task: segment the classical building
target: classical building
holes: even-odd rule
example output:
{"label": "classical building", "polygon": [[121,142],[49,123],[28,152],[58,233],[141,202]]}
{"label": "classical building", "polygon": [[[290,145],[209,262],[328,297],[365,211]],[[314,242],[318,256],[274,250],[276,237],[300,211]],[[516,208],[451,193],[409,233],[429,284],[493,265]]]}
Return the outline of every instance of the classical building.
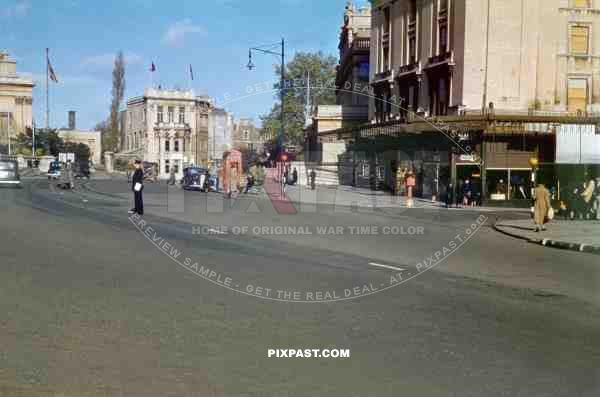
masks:
{"label": "classical building", "polygon": [[208,135],[208,124],[209,114],[212,108],[212,100],[207,97],[198,97],[191,91],[168,90],[162,89],[146,89],[144,96],[132,98],[127,101],[127,109],[122,115],[122,124],[124,128],[121,145],[122,151],[126,154],[135,154],[141,157],[146,161],[158,164],[159,178],[168,178],[172,167],[174,168],[177,176],[181,177],[183,168],[189,165],[207,165],[209,160]]}
{"label": "classical building", "polygon": [[238,149],[244,149],[254,153],[262,153],[265,141],[262,134],[262,130],[256,127],[252,119],[242,118],[235,124],[233,142],[233,146]]}
{"label": "classical building", "polygon": [[0,51],[0,144],[7,145],[9,134],[13,138],[20,133],[25,132],[25,129],[33,125],[32,102],[32,93],[34,85],[32,80],[18,75],[16,69],[17,64],[15,60],[9,57],[8,53]]}
{"label": "classical building", "polygon": [[76,124],[76,115],[75,111],[69,111],[68,116],[69,125],[68,128],[62,128],[57,131],[58,135],[62,138],[64,142],[67,142],[79,144],[79,143],[87,145],[90,151],[90,160],[95,164],[101,164],[102,158],[102,140],[100,131],[90,131],[77,129]]}
{"label": "classical building", "polygon": [[[510,200],[524,186],[531,187],[532,164],[555,164],[558,159],[596,159],[583,148],[599,123],[600,99],[600,41],[593,39],[593,31],[600,31],[600,0],[371,0],[370,85],[369,124],[332,131],[338,138],[352,143],[349,151],[353,160],[353,181],[366,183],[372,187],[393,190],[404,183],[396,179],[406,170],[412,170],[417,176],[416,194],[425,197],[442,197],[449,183],[457,184],[469,178],[481,201]],[[565,152],[566,146],[579,147],[579,153]],[[556,179],[549,182],[556,186],[562,184]]]}
{"label": "classical building", "polygon": [[340,182],[337,176],[339,156],[346,151],[346,143],[338,139],[337,130],[362,124],[368,121],[369,92],[371,9],[368,4],[357,8],[352,1],[348,1],[344,12],[343,23],[339,37],[339,60],[337,65],[335,86],[336,92],[336,105],[317,105],[310,121],[305,130],[305,159],[318,167],[318,184],[336,185]]}
{"label": "classical building", "polygon": [[492,102],[496,113],[537,110],[556,112],[596,112],[600,110],[600,41],[592,40],[594,31],[600,31],[600,1],[594,0],[373,0],[371,63],[371,84],[379,101],[371,101],[370,117],[380,121],[397,117],[408,118],[410,113],[431,116],[476,112],[480,112]]}
{"label": "classical building", "polygon": [[234,122],[232,114],[220,108],[213,108],[209,115],[209,134],[208,138],[209,154],[209,158],[216,167],[220,167],[223,157],[224,152],[233,148]]}

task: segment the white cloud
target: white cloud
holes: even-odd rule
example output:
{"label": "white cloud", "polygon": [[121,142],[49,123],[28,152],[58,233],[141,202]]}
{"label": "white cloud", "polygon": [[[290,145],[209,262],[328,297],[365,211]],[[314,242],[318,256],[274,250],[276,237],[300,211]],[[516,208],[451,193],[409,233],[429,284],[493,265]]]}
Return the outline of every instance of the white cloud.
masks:
{"label": "white cloud", "polygon": [[194,25],[190,19],[184,19],[176,22],[168,28],[162,38],[162,43],[168,46],[173,47],[179,47],[183,46],[184,41],[187,34],[206,34],[206,31],[204,27],[198,25]]}
{"label": "white cloud", "polygon": [[23,17],[28,15],[32,8],[31,2],[28,0],[18,0],[12,4],[1,9],[0,10],[0,16],[6,18],[18,18]]}
{"label": "white cloud", "polygon": [[[116,55],[115,53],[106,53],[98,55],[85,57],[81,62],[82,67],[101,68],[108,68],[113,67]],[[125,53],[124,56],[126,65],[134,65],[139,64],[143,62],[143,58],[135,53]]]}

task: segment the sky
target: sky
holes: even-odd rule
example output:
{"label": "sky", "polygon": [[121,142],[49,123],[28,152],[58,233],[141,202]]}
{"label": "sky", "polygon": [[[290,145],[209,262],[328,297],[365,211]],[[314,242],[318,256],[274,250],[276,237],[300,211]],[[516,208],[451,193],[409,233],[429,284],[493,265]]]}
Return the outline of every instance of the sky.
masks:
{"label": "sky", "polygon": [[[280,42],[283,37],[286,41],[286,57],[289,61],[297,51],[320,51],[337,56],[337,46],[346,0],[178,0],[169,2],[141,0],[0,0],[0,49],[7,50],[17,61],[18,74],[34,78],[34,115],[37,125],[43,125],[45,114],[45,47],[50,48],[50,60],[60,82],[50,84],[50,126],[59,128],[67,125],[67,111],[77,111],[77,128],[90,129],[108,116],[111,97],[111,75],[115,54],[122,49],[126,59],[126,86],[125,99],[141,95],[152,82],[165,88],[192,88],[197,95],[206,94],[223,103],[226,96],[244,95],[248,86],[276,80],[273,65],[280,62],[276,56],[255,54],[252,60],[257,67],[250,72],[246,67],[249,47]],[[274,101],[274,93],[266,93],[227,103],[225,108],[237,118],[248,117],[258,120],[258,116],[268,112]],[[151,75],[149,71],[152,61],[158,70]],[[189,80],[189,64],[194,72],[194,81]]]}

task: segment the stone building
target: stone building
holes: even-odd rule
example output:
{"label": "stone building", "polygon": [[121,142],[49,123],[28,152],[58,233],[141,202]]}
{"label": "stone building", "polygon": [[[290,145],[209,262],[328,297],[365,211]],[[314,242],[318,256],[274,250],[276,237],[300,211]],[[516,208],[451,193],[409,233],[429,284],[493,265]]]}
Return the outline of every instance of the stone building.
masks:
{"label": "stone building", "polygon": [[159,178],[168,178],[173,166],[177,176],[181,178],[183,168],[190,165],[208,165],[208,118],[213,105],[211,98],[195,96],[193,91],[186,91],[159,89],[146,89],[144,96],[128,99],[126,111],[122,115],[122,121],[124,128],[121,145],[123,154],[135,154],[141,157],[146,161],[158,164]]}
{"label": "stone building", "polygon": [[600,110],[600,40],[593,40],[594,32],[600,31],[600,0],[372,0],[371,71],[370,81],[378,100],[371,101],[370,118],[380,121],[398,117],[407,118],[415,113],[424,116],[433,116],[483,111],[491,102],[496,112],[508,112],[538,110],[553,112],[596,112]]}
{"label": "stone building", "polygon": [[58,135],[62,138],[64,142],[67,142],[79,144],[79,143],[87,145],[90,151],[90,159],[93,163],[98,165],[101,164],[102,158],[102,139],[100,131],[78,130],[76,124],[76,115],[75,111],[68,111],[68,128],[62,128],[57,131]]}
{"label": "stone building", "polygon": [[369,124],[335,131],[337,138],[352,142],[353,181],[363,181],[373,188],[391,189],[403,183],[397,179],[402,170],[412,170],[417,176],[416,194],[423,197],[442,198],[447,184],[470,180],[480,202],[512,200],[516,188],[531,185],[532,164],[554,164],[557,157],[557,136],[562,146],[582,145],[582,134],[599,124],[600,90],[600,41],[592,39],[600,27],[600,0],[372,0],[371,52]]}
{"label": "stone building", "polygon": [[265,141],[262,134],[262,130],[256,127],[252,119],[242,118],[235,124],[233,139],[233,146],[237,149],[245,149],[253,153],[262,153]]}
{"label": "stone building", "polygon": [[34,84],[31,79],[22,77],[17,74],[17,63],[14,59],[10,58],[8,53],[0,51],[0,144],[7,145],[9,133],[12,139],[20,133],[24,133],[26,129],[32,127],[33,123],[32,102],[32,93]]}

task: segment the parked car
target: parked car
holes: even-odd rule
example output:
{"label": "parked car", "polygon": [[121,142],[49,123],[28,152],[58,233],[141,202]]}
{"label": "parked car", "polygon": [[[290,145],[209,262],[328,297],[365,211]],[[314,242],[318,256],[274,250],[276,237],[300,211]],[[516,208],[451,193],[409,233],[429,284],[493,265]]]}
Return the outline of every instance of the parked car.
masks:
{"label": "parked car", "polygon": [[196,167],[192,167],[184,168],[183,173],[183,177],[181,181],[182,188],[185,190],[198,190],[204,192],[209,192],[209,182],[206,178],[208,172],[207,168],[194,166]]}
{"label": "parked car", "polygon": [[20,186],[20,179],[17,161],[13,160],[0,160],[0,185],[13,185]]}
{"label": "parked car", "polygon": [[50,163],[49,169],[47,175],[49,180],[53,179],[54,180],[58,180],[61,176],[61,167],[59,161],[55,161]]}

